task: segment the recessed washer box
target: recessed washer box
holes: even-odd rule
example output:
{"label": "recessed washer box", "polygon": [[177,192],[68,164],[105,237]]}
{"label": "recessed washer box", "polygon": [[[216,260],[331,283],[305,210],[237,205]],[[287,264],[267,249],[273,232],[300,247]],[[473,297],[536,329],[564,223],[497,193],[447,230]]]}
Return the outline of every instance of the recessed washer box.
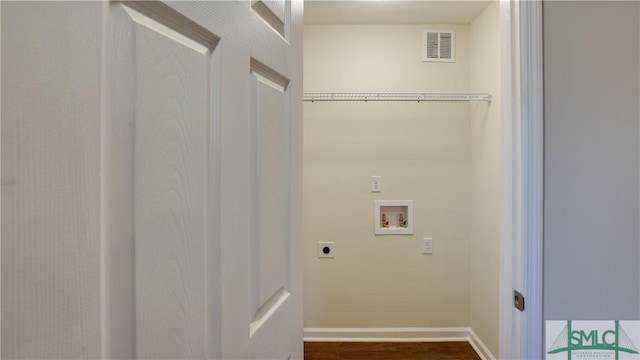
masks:
{"label": "recessed washer box", "polygon": [[413,234],[413,200],[376,200],[375,203],[375,215],[374,213],[375,234]]}

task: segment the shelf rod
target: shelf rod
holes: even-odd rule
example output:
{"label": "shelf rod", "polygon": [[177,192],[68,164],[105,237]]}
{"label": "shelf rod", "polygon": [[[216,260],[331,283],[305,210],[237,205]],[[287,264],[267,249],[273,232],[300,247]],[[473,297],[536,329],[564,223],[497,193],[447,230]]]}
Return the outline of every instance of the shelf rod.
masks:
{"label": "shelf rod", "polygon": [[372,101],[402,101],[406,102],[437,101],[485,101],[490,102],[492,99],[492,95],[487,93],[304,93],[303,100],[309,102],[348,101],[361,101],[365,102]]}

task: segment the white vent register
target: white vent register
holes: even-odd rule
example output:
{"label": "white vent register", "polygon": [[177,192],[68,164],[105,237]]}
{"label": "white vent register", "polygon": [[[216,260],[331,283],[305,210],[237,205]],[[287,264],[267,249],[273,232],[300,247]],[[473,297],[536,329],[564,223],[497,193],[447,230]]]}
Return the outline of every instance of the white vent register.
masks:
{"label": "white vent register", "polygon": [[430,62],[455,62],[455,31],[449,30],[445,31],[439,30],[424,30],[423,39],[423,61]]}

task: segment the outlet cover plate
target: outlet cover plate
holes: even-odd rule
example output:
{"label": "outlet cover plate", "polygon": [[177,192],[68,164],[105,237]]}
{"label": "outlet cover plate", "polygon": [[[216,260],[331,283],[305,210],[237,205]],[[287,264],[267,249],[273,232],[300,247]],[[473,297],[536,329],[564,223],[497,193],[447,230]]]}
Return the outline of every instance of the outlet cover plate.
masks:
{"label": "outlet cover plate", "polygon": [[433,254],[433,238],[423,238],[423,254]]}
{"label": "outlet cover plate", "polygon": [[321,258],[334,258],[335,254],[335,247],[334,242],[319,242],[318,245],[318,257]]}
{"label": "outlet cover plate", "polygon": [[380,176],[371,176],[371,192],[381,192],[382,190],[382,177]]}

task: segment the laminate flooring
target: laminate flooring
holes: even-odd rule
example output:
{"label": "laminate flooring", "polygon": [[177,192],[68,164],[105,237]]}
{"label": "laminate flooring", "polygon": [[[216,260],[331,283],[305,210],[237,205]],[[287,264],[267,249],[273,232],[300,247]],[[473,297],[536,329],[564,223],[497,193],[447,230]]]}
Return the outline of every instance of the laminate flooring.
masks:
{"label": "laminate flooring", "polygon": [[305,342],[304,347],[304,360],[311,360],[423,360],[480,360],[480,358],[475,352],[469,343],[465,342],[370,342],[366,343],[352,342]]}

